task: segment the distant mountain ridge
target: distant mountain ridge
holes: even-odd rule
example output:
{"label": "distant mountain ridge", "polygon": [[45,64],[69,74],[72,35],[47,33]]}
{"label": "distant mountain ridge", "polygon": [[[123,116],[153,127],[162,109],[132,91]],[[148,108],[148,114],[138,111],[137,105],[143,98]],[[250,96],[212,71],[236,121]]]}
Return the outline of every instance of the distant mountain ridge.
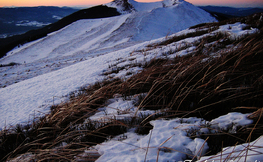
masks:
{"label": "distant mountain ridge", "polygon": [[216,6],[198,6],[202,9],[214,15],[222,16],[222,17],[226,18],[243,17],[251,15],[257,13],[263,12],[263,8],[236,8],[232,7]]}
{"label": "distant mountain ridge", "polygon": [[13,35],[25,33],[27,31],[40,28],[55,22],[79,10],[79,9],[67,7],[44,6],[43,6],[38,6],[40,7],[11,7],[13,8],[4,7],[0,8],[0,38],[11,36]]}

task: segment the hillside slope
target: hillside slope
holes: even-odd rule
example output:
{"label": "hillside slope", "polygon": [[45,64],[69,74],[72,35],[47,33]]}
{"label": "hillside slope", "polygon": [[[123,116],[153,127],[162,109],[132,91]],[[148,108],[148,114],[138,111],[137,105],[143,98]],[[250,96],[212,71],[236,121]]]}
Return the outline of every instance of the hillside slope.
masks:
{"label": "hillside slope", "polygon": [[[196,24],[214,21],[217,21],[207,13],[200,9],[184,1],[174,1],[177,3],[171,3],[167,1],[156,3],[148,3],[143,5],[138,10],[138,2],[132,1],[131,3],[136,11],[130,11],[119,16],[109,18],[97,19],[85,19],[77,21],[56,32],[49,34],[43,38],[33,42],[22,45],[9,52],[6,57],[5,57],[0,60],[0,64],[6,66],[13,62],[21,65],[20,66],[6,67],[0,73],[5,76],[2,81],[0,86],[4,87],[23,80],[27,79],[52,71],[57,70],[62,68],[90,58],[96,56],[104,54],[131,46],[144,41],[148,41],[157,38],[163,37],[187,28]],[[64,19],[67,20],[71,18],[78,19],[85,18],[80,16],[76,16],[76,13]],[[97,11],[97,8],[106,8],[109,10],[114,10],[105,6],[101,6],[93,9]],[[60,25],[65,21],[63,19],[57,23]],[[116,3],[115,5],[118,11],[120,7]],[[78,12],[82,13],[86,11],[85,10]],[[71,21],[66,21],[65,23],[73,22]],[[165,2],[167,5],[161,5]],[[112,2],[111,7],[115,2]],[[92,14],[91,9],[88,9]],[[57,29],[55,24],[54,28]]]}
{"label": "hillside slope", "polygon": [[4,38],[0,39],[0,49],[1,47],[0,58],[1,58],[6,55],[6,53],[16,47],[24,44],[28,42],[36,40],[42,38],[46,36],[50,33],[58,30],[78,20],[83,19],[89,19],[102,18],[120,15],[120,13],[116,11],[117,10],[113,8],[109,8],[105,6],[97,6],[81,10],[74,13],[68,16],[67,16],[60,20],[43,28],[29,31],[24,34],[12,36],[13,37]]}

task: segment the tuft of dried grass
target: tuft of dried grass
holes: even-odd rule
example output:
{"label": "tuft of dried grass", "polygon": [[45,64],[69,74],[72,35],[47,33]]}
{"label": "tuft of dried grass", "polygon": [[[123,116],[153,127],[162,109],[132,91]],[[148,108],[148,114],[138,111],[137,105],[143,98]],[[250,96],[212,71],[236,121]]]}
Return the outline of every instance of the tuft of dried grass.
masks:
{"label": "tuft of dried grass", "polygon": [[[188,117],[192,116],[199,117],[209,120],[213,119],[230,112],[237,111],[245,113],[254,112],[249,117],[256,121],[252,125],[246,128],[240,128],[234,136],[227,133],[221,133],[212,135],[204,135],[203,138],[209,137],[208,141],[211,155],[220,152],[221,147],[229,146],[254,140],[262,135],[262,119],[261,119],[263,103],[262,104],[263,88],[263,45],[263,31],[235,41],[231,50],[222,51],[218,58],[209,57],[209,50],[205,54],[202,50],[198,50],[192,55],[181,57],[177,57],[173,59],[162,59],[152,60],[142,72],[128,79],[125,83],[126,88],[123,93],[134,94],[147,92],[147,96],[139,104],[138,109],[165,110],[169,109],[173,111],[172,116]],[[255,113],[254,107],[258,109]],[[217,40],[212,38],[212,41]]]}

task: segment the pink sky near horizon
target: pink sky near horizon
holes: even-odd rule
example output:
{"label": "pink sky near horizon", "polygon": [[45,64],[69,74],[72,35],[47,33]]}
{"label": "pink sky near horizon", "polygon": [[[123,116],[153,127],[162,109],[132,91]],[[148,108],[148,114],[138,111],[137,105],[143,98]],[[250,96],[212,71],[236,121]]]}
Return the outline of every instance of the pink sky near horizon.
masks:
{"label": "pink sky near horizon", "polygon": [[[111,0],[95,0],[97,1],[91,0],[36,0],[9,0],[0,0],[0,7],[9,6],[78,6],[82,6],[84,7],[94,5],[104,4],[113,1]],[[185,0],[195,5],[215,5],[226,6],[245,7],[263,7],[263,1],[261,0],[213,0],[215,1],[207,0]],[[160,0],[137,0],[135,1],[142,2],[149,2],[162,1]]]}

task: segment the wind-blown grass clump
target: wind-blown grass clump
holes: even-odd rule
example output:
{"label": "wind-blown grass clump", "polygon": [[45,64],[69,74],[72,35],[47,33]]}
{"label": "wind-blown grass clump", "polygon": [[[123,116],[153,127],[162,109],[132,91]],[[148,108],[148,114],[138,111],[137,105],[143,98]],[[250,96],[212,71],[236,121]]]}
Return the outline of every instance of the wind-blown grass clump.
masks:
{"label": "wind-blown grass clump", "polygon": [[[16,155],[28,152],[34,152],[38,155],[33,157],[36,159],[41,159],[41,161],[60,159],[68,160],[79,154],[80,150],[84,151],[84,149],[92,145],[103,142],[105,140],[110,136],[114,136],[126,132],[126,125],[116,121],[101,122],[89,121],[84,124],[85,119],[92,115],[98,107],[102,107],[107,100],[107,99],[112,98],[112,95],[116,93],[115,89],[120,84],[121,80],[117,79],[117,80],[99,82],[86,88],[81,90],[77,96],[72,98],[69,102],[54,106],[51,107],[51,113],[37,120],[30,125],[23,127],[19,125],[15,128],[12,128],[8,130],[3,130],[0,135],[1,143],[0,147],[1,153],[0,159],[4,160],[15,157]],[[53,154],[54,150],[53,148],[62,144],[64,142],[68,143],[67,147],[63,147],[57,154]],[[76,153],[73,153],[75,149]]]}
{"label": "wind-blown grass clump", "polygon": [[1,143],[0,147],[1,153],[0,159],[3,161],[6,160],[11,159],[21,154],[27,153],[26,155],[30,160],[43,161],[71,161],[77,158],[81,160],[88,158],[90,161],[94,161],[99,157],[98,153],[93,156],[87,155],[83,157],[77,157],[88,148],[92,146],[103,142],[117,135],[125,133],[131,127],[135,127],[138,125],[136,132],[139,134],[146,134],[153,127],[146,123],[158,117],[158,115],[154,115],[147,120],[143,120],[148,116],[140,116],[137,118],[130,118],[119,120],[115,119],[98,121],[87,120],[87,118],[94,114],[98,108],[106,106],[106,101],[111,98],[123,88],[123,81],[119,79],[114,79],[112,80],[105,80],[86,87],[81,88],[78,92],[72,93],[69,102],[51,106],[51,113],[34,121],[33,124],[26,126],[17,125],[17,127],[1,131],[0,137]]}
{"label": "wind-blown grass clump", "polygon": [[[177,57],[173,59],[152,60],[144,71],[139,74],[132,77],[125,82],[127,89],[124,93],[129,93],[128,94],[147,92],[149,93],[140,105],[141,108],[158,110],[157,109],[167,108],[179,111],[189,111],[188,116],[191,115],[198,116],[209,120],[234,110],[232,108],[247,107],[262,107],[263,103],[261,102],[262,92],[262,88],[263,67],[262,60],[263,56],[262,49],[262,32],[248,37],[244,40],[240,42],[236,42],[236,45],[231,49],[221,53],[220,57],[216,58],[205,55],[198,50],[195,54],[184,57]],[[245,111],[243,108],[238,111]]]}
{"label": "wind-blown grass clump", "polygon": [[183,57],[177,57],[173,59],[168,59],[152,60],[144,71],[130,78],[126,83],[127,88],[126,93],[135,93],[148,92],[146,96],[139,105],[139,109],[143,109],[158,110],[163,109],[172,112],[171,116],[184,117],[189,117],[191,116],[203,118],[209,121],[222,115],[235,111],[246,113],[258,110],[256,114],[261,114],[254,118],[255,124],[246,128],[239,129],[235,135],[231,135],[227,132],[223,131],[215,135],[203,135],[202,138],[210,137],[207,142],[210,147],[210,154],[214,154],[221,151],[222,147],[229,146],[254,140],[262,135],[262,122],[261,117],[262,113],[261,109],[263,105],[262,99],[263,93],[263,34],[262,30],[258,33],[248,36],[233,43],[234,46],[230,49],[221,52],[219,56],[213,56],[207,57],[210,51],[202,52],[205,50],[197,50],[194,54]]}

